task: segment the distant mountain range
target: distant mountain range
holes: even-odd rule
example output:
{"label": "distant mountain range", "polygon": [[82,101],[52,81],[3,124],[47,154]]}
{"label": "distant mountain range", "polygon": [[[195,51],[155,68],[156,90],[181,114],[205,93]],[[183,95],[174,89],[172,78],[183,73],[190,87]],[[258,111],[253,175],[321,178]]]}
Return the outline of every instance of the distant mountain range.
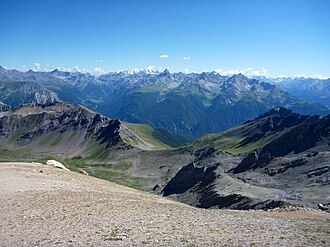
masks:
{"label": "distant mountain range", "polygon": [[259,77],[260,80],[267,81],[272,84],[274,84],[285,90],[291,94],[299,98],[303,98],[308,100],[312,102],[316,102],[325,105],[329,108],[330,106],[330,78],[326,79],[308,78],[301,77],[297,78],[288,77],[284,78],[279,78],[275,79],[273,78]]}
{"label": "distant mountain range", "polygon": [[262,209],[294,204],[300,204],[316,207],[317,203],[329,203],[330,171],[330,116],[315,116],[301,115],[284,108],[278,107],[242,124],[223,132],[204,136],[179,148],[173,148],[170,134],[155,130],[145,125],[133,125],[105,117],[82,106],[63,103],[56,103],[47,105],[30,104],[13,109],[3,109],[0,116],[0,161],[43,161],[47,159],[57,159],[73,170],[83,169],[92,175],[144,190],[163,195],[194,206],[207,208]]}
{"label": "distant mountain range", "polygon": [[[229,77],[213,72],[197,74],[171,73],[167,70],[162,72],[156,71],[123,71],[111,73],[96,77],[78,72],[71,73],[56,70],[49,72],[38,72],[28,71],[24,73],[16,70],[6,70],[0,67],[0,102],[13,107],[26,103],[34,102],[43,104],[61,101],[78,104],[82,104],[111,118],[117,118],[127,122],[147,124],[157,129],[163,129],[188,139],[192,139],[210,133],[215,133],[229,128],[235,125],[257,116],[270,109],[277,106],[283,106],[302,114],[314,114],[325,115],[330,113],[328,101],[329,93],[323,88],[330,85],[326,80],[314,85],[322,95],[311,97],[308,79],[304,83],[305,87],[300,87],[300,92],[292,86],[303,82],[273,85],[263,81],[267,79],[260,80],[248,78],[240,74]],[[291,94],[281,88],[287,89]],[[298,97],[293,96],[296,93]]]}

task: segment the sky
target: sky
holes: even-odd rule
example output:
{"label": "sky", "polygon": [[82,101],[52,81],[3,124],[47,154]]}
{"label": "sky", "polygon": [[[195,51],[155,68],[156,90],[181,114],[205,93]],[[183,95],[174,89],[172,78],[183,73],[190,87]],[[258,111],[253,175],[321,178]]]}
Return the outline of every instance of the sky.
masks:
{"label": "sky", "polygon": [[180,71],[185,72],[219,71],[223,73],[238,72],[273,75],[321,75],[330,78],[330,0],[173,0],[28,0],[0,0],[0,65],[7,68],[43,70],[51,70],[55,68],[86,71],[97,74],[117,70],[140,68],[168,69],[172,72]]}

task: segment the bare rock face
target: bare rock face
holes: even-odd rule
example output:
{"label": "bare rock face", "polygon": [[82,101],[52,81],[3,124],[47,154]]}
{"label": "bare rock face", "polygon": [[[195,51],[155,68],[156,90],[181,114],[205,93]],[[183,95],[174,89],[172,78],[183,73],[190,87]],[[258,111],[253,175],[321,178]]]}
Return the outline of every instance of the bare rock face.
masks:
{"label": "bare rock face", "polygon": [[258,158],[256,152],[252,152],[246,156],[241,162],[234,170],[234,174],[238,173],[243,172],[253,167]]}
{"label": "bare rock face", "polygon": [[199,166],[192,162],[186,166],[181,169],[175,176],[175,177],[170,180],[163,190],[163,195],[166,196],[173,194],[179,194],[184,192],[190,189],[195,186],[203,184],[208,184],[214,180],[214,170],[221,164],[215,164],[211,167]]}
{"label": "bare rock face", "polygon": [[71,171],[67,168],[61,163],[55,160],[48,160],[47,159],[46,164],[52,166],[56,168],[62,169],[67,171]]}
{"label": "bare rock face", "polygon": [[61,101],[56,93],[43,89],[42,89],[38,91],[34,94],[34,96],[36,103],[40,104],[44,104],[57,102],[61,102]]}

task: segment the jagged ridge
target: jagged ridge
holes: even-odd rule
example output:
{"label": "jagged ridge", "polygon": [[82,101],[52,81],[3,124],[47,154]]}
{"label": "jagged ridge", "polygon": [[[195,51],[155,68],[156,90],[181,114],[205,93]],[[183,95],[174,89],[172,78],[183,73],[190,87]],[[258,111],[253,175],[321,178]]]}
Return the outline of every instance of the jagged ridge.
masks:
{"label": "jagged ridge", "polygon": [[126,122],[147,124],[157,129],[163,129],[190,139],[209,133],[214,133],[218,132],[255,117],[268,110],[278,105],[287,107],[297,112],[305,114],[316,114],[325,115],[330,113],[329,109],[322,105],[296,98],[285,91],[274,85],[254,79],[250,79],[241,74],[230,77],[220,75],[214,72],[197,74],[171,73],[167,70],[160,73],[111,73],[97,77],[77,72],[72,73],[55,70],[51,72],[37,72],[29,71],[25,73],[14,70],[2,70],[0,72],[0,96],[4,103],[14,106],[29,102],[46,103],[61,101],[85,105],[107,116],[118,118]]}

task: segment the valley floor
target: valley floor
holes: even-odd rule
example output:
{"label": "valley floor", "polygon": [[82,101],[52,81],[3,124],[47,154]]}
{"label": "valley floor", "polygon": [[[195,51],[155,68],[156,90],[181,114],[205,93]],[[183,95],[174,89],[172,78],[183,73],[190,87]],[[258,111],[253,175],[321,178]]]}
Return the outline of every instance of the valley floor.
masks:
{"label": "valley floor", "polygon": [[198,209],[154,195],[128,188],[103,180],[72,172],[62,170],[36,163],[0,163],[0,246],[136,246],[289,246],[330,246],[330,214],[316,210],[282,212],[215,210]]}

